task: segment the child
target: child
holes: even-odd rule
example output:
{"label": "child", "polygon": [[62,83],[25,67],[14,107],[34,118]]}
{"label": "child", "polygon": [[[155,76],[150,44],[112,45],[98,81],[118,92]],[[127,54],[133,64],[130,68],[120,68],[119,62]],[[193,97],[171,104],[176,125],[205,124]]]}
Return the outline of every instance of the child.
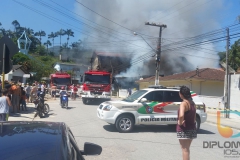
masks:
{"label": "child", "polygon": [[8,120],[9,108],[10,107],[12,106],[11,102],[8,96],[7,97],[8,91],[5,87],[3,90],[2,88],[2,97],[0,97],[0,121],[6,121]]}

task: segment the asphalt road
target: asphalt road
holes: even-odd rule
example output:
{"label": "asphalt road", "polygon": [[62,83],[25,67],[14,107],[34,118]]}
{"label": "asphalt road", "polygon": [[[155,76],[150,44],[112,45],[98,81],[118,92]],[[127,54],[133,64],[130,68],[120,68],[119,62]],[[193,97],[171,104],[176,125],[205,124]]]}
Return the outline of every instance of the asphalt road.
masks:
{"label": "asphalt road", "polygon": [[[97,117],[96,110],[99,105],[84,105],[80,99],[73,101],[70,100],[68,110],[61,108],[59,104],[59,100],[58,99],[54,101],[53,100],[46,102],[50,104],[50,109],[49,117],[40,119],[36,117],[35,121],[58,121],[65,122],[71,129],[75,137],[80,148],[83,148],[84,142],[91,142],[102,146],[103,150],[102,154],[99,156],[94,156],[84,157],[88,160],[121,160],[125,159],[136,160],[177,160],[181,160],[181,151],[179,143],[176,137],[175,128],[166,125],[152,126],[136,126],[132,133],[119,133],[114,126],[108,124]],[[197,139],[193,140],[191,147],[191,160],[211,160],[234,159],[240,159],[240,138],[231,138],[227,139],[222,137],[218,132],[216,125],[209,123],[205,123],[201,125],[201,130],[199,131]],[[234,158],[233,156],[228,157],[224,157],[224,148],[219,148],[217,145],[212,148],[203,148],[203,142],[206,146],[206,142],[215,141],[219,142],[220,146],[224,144],[229,144],[228,141],[233,142],[239,142],[239,148],[232,152],[231,148],[225,151],[228,155],[235,154],[239,154],[239,156]],[[31,116],[32,113],[25,114],[25,119],[30,120],[26,115]],[[234,133],[240,132],[234,129]],[[14,120],[15,117],[11,118],[8,120]]]}

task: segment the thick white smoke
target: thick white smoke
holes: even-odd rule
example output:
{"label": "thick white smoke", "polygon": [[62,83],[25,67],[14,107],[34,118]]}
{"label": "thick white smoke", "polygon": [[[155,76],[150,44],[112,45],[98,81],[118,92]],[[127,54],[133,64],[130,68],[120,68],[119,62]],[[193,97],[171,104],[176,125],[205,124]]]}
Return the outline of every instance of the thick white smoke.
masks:
{"label": "thick white smoke", "polygon": [[[93,49],[102,51],[125,54],[133,53],[132,62],[132,67],[128,69],[126,73],[122,73],[121,76],[134,76],[149,75],[155,73],[155,68],[148,68],[143,66],[146,62],[154,59],[150,56],[154,55],[153,51],[149,53],[152,50],[142,38],[143,37],[155,50],[157,44],[157,39],[146,36],[145,35],[156,37],[159,35],[159,28],[157,27],[144,25],[146,21],[166,24],[167,28],[163,30],[162,35],[162,55],[166,56],[165,60],[178,57],[184,57],[192,64],[187,70],[191,70],[197,67],[218,67],[218,57],[213,44],[207,44],[196,47],[170,49],[175,47],[171,43],[182,40],[182,38],[192,37],[221,27],[218,23],[219,17],[217,17],[217,13],[223,8],[222,0],[215,1],[203,0],[173,0],[169,1],[163,0],[111,0],[77,0],[86,6],[105,17],[131,30],[130,31],[111,22],[85,8],[75,1],[75,9],[77,13],[103,26],[113,29],[114,31],[92,24],[97,30],[91,28],[85,25],[81,26],[84,31],[88,31],[93,37],[88,36],[88,41],[87,45]],[[169,61],[171,67],[166,67],[174,73],[174,68],[179,68],[173,61]],[[151,55],[147,58],[144,62],[139,58],[143,55]],[[133,31],[143,34],[142,37],[136,34],[134,37]],[[165,70],[161,70],[162,74],[171,73]],[[91,42],[112,42],[110,43],[89,43]],[[104,34],[98,30],[100,30],[108,33]],[[193,40],[192,42],[188,42],[187,44],[196,42]],[[88,22],[80,18],[83,22]],[[179,69],[175,72],[181,72]]]}

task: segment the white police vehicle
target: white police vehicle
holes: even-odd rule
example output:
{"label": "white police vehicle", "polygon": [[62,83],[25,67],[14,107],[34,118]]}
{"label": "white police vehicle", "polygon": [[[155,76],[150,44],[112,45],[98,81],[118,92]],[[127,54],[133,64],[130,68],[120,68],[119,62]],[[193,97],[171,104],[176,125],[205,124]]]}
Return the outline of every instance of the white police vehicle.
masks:
{"label": "white police vehicle", "polygon": [[[110,124],[114,124],[119,132],[129,132],[133,129],[134,125],[162,125],[160,124],[177,125],[177,115],[180,104],[182,100],[179,95],[179,89],[171,89],[163,87],[156,87],[156,86],[137,91],[130,96],[120,101],[107,101],[100,104],[97,110],[97,116],[101,119],[105,121]],[[200,124],[206,121],[207,117],[205,110],[205,105],[199,98],[196,93],[192,92],[191,93],[192,98],[196,105],[197,110],[196,111],[196,126],[198,130],[200,128]]]}

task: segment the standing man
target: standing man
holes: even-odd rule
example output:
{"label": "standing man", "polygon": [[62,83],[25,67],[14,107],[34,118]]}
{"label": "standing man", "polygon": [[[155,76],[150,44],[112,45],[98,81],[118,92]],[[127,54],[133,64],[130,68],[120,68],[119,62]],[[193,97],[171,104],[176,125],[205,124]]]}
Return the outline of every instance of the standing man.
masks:
{"label": "standing man", "polygon": [[56,91],[57,87],[54,83],[51,88],[51,94],[53,99],[53,96],[55,101],[56,99]]}
{"label": "standing man", "polygon": [[10,100],[8,96],[7,97],[8,91],[5,87],[3,90],[2,88],[2,97],[0,97],[0,121],[7,121],[8,119],[9,107],[13,106],[12,105]]}
{"label": "standing man", "polygon": [[10,93],[12,94],[12,105],[13,109],[12,113],[15,113],[15,108],[17,112],[19,112],[19,108],[20,94],[20,90],[18,86],[14,83],[12,83],[12,85],[10,89]]}
{"label": "standing man", "polygon": [[73,100],[76,100],[77,93],[78,89],[76,85],[74,83],[73,94]]}
{"label": "standing man", "polygon": [[43,94],[44,96],[45,94],[45,87],[43,82],[41,85],[41,91]]}
{"label": "standing man", "polygon": [[31,103],[32,103],[37,95],[37,87],[34,83],[33,85],[30,93],[30,95],[31,101],[30,99]]}
{"label": "standing man", "polygon": [[31,88],[27,82],[27,85],[25,89],[26,93],[26,97],[27,103],[29,103],[29,99],[31,91]]}
{"label": "standing man", "polygon": [[129,97],[132,93],[132,92],[131,88],[128,88],[128,91],[127,92]]}

